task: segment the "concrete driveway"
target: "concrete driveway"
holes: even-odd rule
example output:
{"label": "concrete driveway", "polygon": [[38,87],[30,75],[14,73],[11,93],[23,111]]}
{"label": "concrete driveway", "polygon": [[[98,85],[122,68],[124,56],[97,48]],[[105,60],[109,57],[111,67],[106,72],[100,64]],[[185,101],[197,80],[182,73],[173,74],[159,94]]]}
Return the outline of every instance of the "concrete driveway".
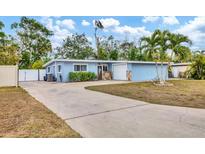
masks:
{"label": "concrete driveway", "polygon": [[98,92],[90,91],[83,88],[92,85],[126,83],[118,81],[101,81],[77,83],[51,83],[41,81],[43,82],[23,82],[19,84],[34,97],[45,105],[63,119],[74,129],[84,137],[205,137],[205,109],[199,109],[179,107],[150,104],[145,102],[110,95]]}

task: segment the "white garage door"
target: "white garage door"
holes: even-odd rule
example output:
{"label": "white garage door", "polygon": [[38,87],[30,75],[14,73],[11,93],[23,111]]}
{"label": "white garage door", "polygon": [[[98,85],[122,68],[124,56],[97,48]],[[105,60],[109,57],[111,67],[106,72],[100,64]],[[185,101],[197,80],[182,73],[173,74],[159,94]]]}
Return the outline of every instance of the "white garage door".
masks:
{"label": "white garage door", "polygon": [[127,80],[127,74],[126,76],[127,68],[127,64],[113,64],[113,79],[116,80]]}

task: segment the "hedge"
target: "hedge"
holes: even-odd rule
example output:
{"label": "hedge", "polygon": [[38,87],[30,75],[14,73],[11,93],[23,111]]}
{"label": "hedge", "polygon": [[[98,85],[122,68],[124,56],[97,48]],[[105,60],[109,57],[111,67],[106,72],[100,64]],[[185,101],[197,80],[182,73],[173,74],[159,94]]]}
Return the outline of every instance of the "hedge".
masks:
{"label": "hedge", "polygon": [[92,72],[70,72],[69,75],[69,81],[74,81],[72,82],[81,81],[91,81],[96,79],[96,74]]}

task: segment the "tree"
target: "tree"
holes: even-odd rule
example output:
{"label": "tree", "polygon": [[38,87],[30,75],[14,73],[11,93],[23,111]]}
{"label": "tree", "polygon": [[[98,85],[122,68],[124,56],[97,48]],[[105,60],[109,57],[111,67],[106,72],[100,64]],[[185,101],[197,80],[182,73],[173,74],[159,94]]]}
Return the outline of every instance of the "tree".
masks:
{"label": "tree", "polygon": [[93,56],[93,50],[91,46],[90,46],[91,44],[86,37],[85,34],[77,34],[77,33],[70,36],[68,36],[63,42],[63,43],[62,47],[58,47],[57,50],[58,51],[56,55],[56,57],[64,58],[77,59],[87,59]]}
{"label": "tree", "polygon": [[156,37],[157,43],[157,50],[159,53],[159,60],[163,62],[165,60],[169,57],[167,57],[167,52],[166,52],[169,46],[168,47],[169,40],[169,36],[170,32],[167,30],[162,31],[158,29],[156,30],[155,30],[153,35],[157,36]]}
{"label": "tree", "polygon": [[158,44],[159,39],[156,32],[151,35],[152,36],[142,37],[140,40],[140,47],[144,53],[145,57],[145,59],[151,61],[155,61],[155,65],[157,76],[157,80],[160,80],[158,69],[158,66],[157,62],[159,61],[159,57],[160,57],[158,52],[158,48],[159,42]]}
{"label": "tree", "polygon": [[107,52],[104,48],[100,47],[99,46],[98,53],[98,58],[101,60],[108,60],[109,57],[107,56],[109,56]]}
{"label": "tree", "polygon": [[119,41],[114,39],[115,38],[111,35],[108,37],[104,37],[104,39],[102,39],[99,43],[99,53],[98,51],[99,57],[99,59],[101,59],[102,57],[99,56],[103,56],[102,55],[102,49],[104,49],[104,56],[103,58],[106,59],[114,60],[118,60],[119,53],[118,55],[119,47]]}
{"label": "tree", "polygon": [[[164,30],[162,31],[158,29],[156,30],[154,31],[156,32],[154,32],[157,37],[158,43],[157,43],[158,45],[159,59],[161,63],[161,73],[160,84],[164,84],[166,82],[163,80],[163,61],[166,61],[168,58],[167,52],[169,40],[169,36],[170,32],[168,30]],[[167,75],[167,73],[164,77],[165,77],[166,80]]]}
{"label": "tree", "polygon": [[118,55],[118,50],[114,49],[115,50],[111,50],[109,54],[109,59],[112,60],[118,60],[119,54]]}
{"label": "tree", "polygon": [[6,36],[4,32],[1,30],[5,27],[4,26],[3,22],[0,21],[0,44],[2,45],[4,41],[4,39]]}
{"label": "tree", "polygon": [[34,62],[32,66],[32,69],[42,69],[43,67],[44,62],[42,60],[38,60]]}
{"label": "tree", "polygon": [[131,48],[130,47],[128,54],[128,60],[132,61],[136,61],[137,60],[138,61],[143,60],[143,56],[142,53],[141,53],[139,48],[135,47]]}
{"label": "tree", "polygon": [[[171,49],[170,61],[168,62],[175,60],[176,62],[180,62],[187,61],[191,54],[191,52],[188,46],[192,45],[192,42],[188,37],[181,34],[168,33],[170,34],[168,34],[169,40],[169,49]],[[175,59],[173,59],[173,56],[175,56]]]}
{"label": "tree", "polygon": [[129,53],[130,49],[135,48],[134,42],[129,42],[126,40],[122,42],[119,47],[120,54],[120,58],[124,60],[128,60],[129,58]]}
{"label": "tree", "polygon": [[95,20],[94,22],[95,28],[94,26],[95,30],[94,35],[95,36],[96,46],[97,52],[95,57],[98,59],[100,59],[99,54],[100,50],[99,52],[100,40],[100,39],[97,35],[97,30],[100,29],[104,29],[104,27],[100,20]]}
{"label": "tree", "polygon": [[20,22],[18,23],[16,22],[11,25],[11,28],[14,29],[17,34],[16,42],[17,42],[20,48],[21,54],[20,67],[23,68],[31,68],[32,64],[36,61],[41,59],[46,56],[47,56],[48,52],[50,52],[52,51],[52,47],[51,42],[49,39],[49,37],[53,35],[53,32],[49,30],[44,26],[40,23],[34,19],[29,18],[25,17],[22,17]]}
{"label": "tree", "polygon": [[159,58],[158,55],[156,58],[156,54],[158,49],[158,41],[156,33],[154,33],[150,36],[142,37],[140,40],[140,47],[142,50],[144,54],[145,58],[145,60],[152,61],[153,61]]}
{"label": "tree", "polygon": [[201,54],[195,54],[190,68],[188,71],[189,75],[189,77],[196,79],[199,79],[204,80],[205,78],[205,55]]}
{"label": "tree", "polygon": [[17,64],[19,60],[18,51],[18,46],[15,44],[14,43],[2,30],[4,28],[4,24],[0,21],[0,65],[15,65]]}
{"label": "tree", "polygon": [[14,65],[18,64],[19,59],[18,52],[18,46],[12,43],[11,43],[9,44],[8,44],[4,46],[0,46],[0,65]]}

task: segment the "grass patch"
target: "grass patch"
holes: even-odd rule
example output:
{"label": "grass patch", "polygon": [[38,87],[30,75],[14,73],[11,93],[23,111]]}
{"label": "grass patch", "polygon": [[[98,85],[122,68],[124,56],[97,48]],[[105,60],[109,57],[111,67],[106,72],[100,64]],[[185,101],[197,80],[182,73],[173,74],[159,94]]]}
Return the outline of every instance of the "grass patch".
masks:
{"label": "grass patch", "polygon": [[170,105],[187,107],[200,108],[205,108],[205,80],[176,80],[172,81],[168,81],[174,84],[174,86],[168,87],[159,87],[154,85],[150,82],[136,83],[120,84],[108,85],[94,86],[86,87],[86,89],[102,92],[106,93],[123,97],[130,98],[156,104]]}
{"label": "grass patch", "polygon": [[0,137],[80,137],[80,135],[69,127],[66,123],[55,114],[28,94],[28,93],[21,88],[11,87],[0,88]]}

